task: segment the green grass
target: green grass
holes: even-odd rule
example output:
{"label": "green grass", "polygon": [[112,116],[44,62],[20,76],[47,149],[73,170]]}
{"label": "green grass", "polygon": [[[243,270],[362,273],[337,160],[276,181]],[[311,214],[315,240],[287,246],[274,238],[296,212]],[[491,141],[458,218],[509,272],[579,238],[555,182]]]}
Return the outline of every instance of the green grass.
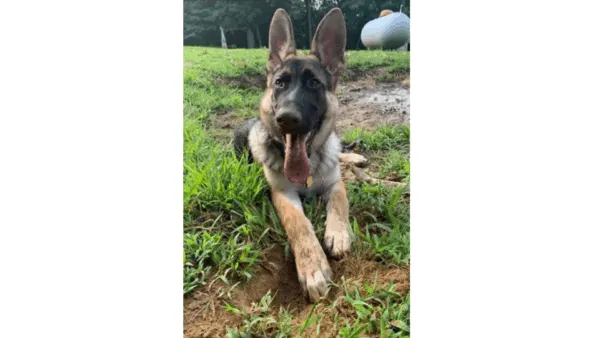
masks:
{"label": "green grass", "polygon": [[[183,238],[184,260],[184,294],[205,290],[209,285],[219,282],[227,288],[227,295],[238,285],[252,278],[258,266],[264,259],[264,252],[273,245],[288,246],[286,237],[268,197],[268,188],[260,166],[238,159],[227,140],[230,130],[214,130],[213,120],[220,112],[230,112],[233,119],[257,116],[262,89],[256,88],[240,88],[229,85],[227,79],[245,76],[264,76],[267,49],[252,50],[184,47],[184,231]],[[308,316],[300,318],[298,312],[272,305],[273,296],[270,292],[247,309],[233,307],[234,298],[218,306],[239,316],[239,325],[228,328],[227,337],[295,337],[309,331],[318,333],[333,322],[340,337],[358,337],[366,335],[379,335],[383,337],[408,337],[408,314],[409,298],[393,292],[388,286],[356,285],[344,280],[339,286],[344,295],[332,303],[313,305]],[[351,212],[350,219],[356,235],[352,256],[393,265],[405,265],[410,258],[409,202],[402,189],[349,183],[347,187]],[[364,151],[372,156],[373,165],[382,176],[396,175],[402,180],[410,178],[409,149],[410,129],[403,126],[383,126],[372,131],[350,130],[343,135],[345,142],[361,138]],[[351,51],[347,55],[347,69],[364,71],[375,68],[385,68],[390,73],[409,71],[409,52]],[[322,240],[325,224],[326,207],[321,200],[313,199],[305,204],[305,213],[313,224],[318,237]]]}
{"label": "green grass", "polygon": [[[184,60],[186,63],[184,73],[184,80],[192,78],[199,73],[208,74],[219,77],[234,77],[264,74],[267,57],[267,49],[230,49],[199,47],[184,47]],[[346,51],[347,62],[346,67],[352,70],[366,70],[376,68],[386,67],[390,71],[408,71],[410,67],[410,52],[367,51]],[[307,54],[308,50],[300,50],[297,54]]]}
{"label": "green grass", "polygon": [[292,324],[293,314],[281,306],[276,312],[272,307],[273,296],[269,291],[259,301],[252,304],[247,311],[245,307],[241,309],[226,304],[227,310],[239,316],[242,320],[242,324],[237,328],[227,327],[227,337],[233,338],[258,337],[301,337],[311,329],[312,333],[317,336],[328,326],[335,326],[339,337],[347,338],[354,337],[362,337],[366,334],[381,337],[409,337],[410,329],[410,295],[403,296],[394,290],[394,284],[381,285],[375,276],[374,282],[360,284],[343,280],[339,287],[342,291],[342,295],[329,304],[319,303],[311,305],[308,314],[304,320],[296,325]]}
{"label": "green grass", "polygon": [[232,236],[227,236],[220,232],[214,233],[209,232],[195,233],[186,233],[184,236],[184,292],[193,290],[194,288],[205,285],[207,281],[207,275],[213,267],[217,277],[226,281],[244,278],[247,280],[251,278],[254,266],[261,254],[261,253],[252,242],[243,242],[243,232],[236,230]]}
{"label": "green grass", "polygon": [[403,200],[403,190],[384,186],[376,186],[348,184],[348,191],[351,213],[354,220],[353,232],[364,242],[362,246],[368,248],[363,250],[362,254],[370,258],[374,258],[378,260],[400,264],[407,263],[410,257],[409,224],[409,204]]}
{"label": "green grass", "polygon": [[366,284],[359,288],[356,284],[351,288],[345,285],[346,291],[344,300],[351,305],[355,312],[355,317],[354,321],[346,320],[346,325],[341,329],[339,333],[341,337],[356,337],[363,333],[376,334],[380,337],[408,337],[410,332],[409,323],[409,316],[410,298],[407,294],[406,298],[393,290],[393,283],[382,289],[378,289],[376,281],[371,285]]}
{"label": "green grass", "polygon": [[368,70],[374,68],[386,67],[387,71],[400,71],[404,72],[409,70],[410,66],[410,52],[391,52],[376,50],[371,51],[348,51],[346,55],[347,59],[347,68],[353,70]]}
{"label": "green grass", "polygon": [[240,338],[260,336],[265,337],[287,337],[291,330],[290,322],[291,320],[291,315],[283,309],[280,309],[280,320],[275,319],[269,312],[273,297],[269,291],[261,299],[258,303],[253,303],[249,310],[236,308],[226,303],[227,310],[239,315],[244,319],[240,329],[227,328],[227,338]]}
{"label": "green grass", "polygon": [[389,125],[382,126],[372,131],[364,130],[356,128],[346,131],[343,136],[345,142],[350,143],[360,139],[360,149],[365,152],[370,159],[376,162],[374,166],[378,169],[376,175],[380,178],[410,182],[410,127],[403,125]]}
{"label": "green grass", "polygon": [[354,141],[359,137],[365,150],[384,150],[388,151],[393,150],[403,150],[407,153],[409,149],[410,129],[407,125],[388,125],[386,126],[382,126],[373,131],[369,131],[356,128],[350,130],[344,133],[343,138],[346,142],[350,142]]}
{"label": "green grass", "polygon": [[382,164],[379,171],[380,175],[384,177],[396,177],[403,180],[409,180],[410,176],[410,163],[408,154],[397,150],[393,150],[388,152],[387,156],[382,160]]}

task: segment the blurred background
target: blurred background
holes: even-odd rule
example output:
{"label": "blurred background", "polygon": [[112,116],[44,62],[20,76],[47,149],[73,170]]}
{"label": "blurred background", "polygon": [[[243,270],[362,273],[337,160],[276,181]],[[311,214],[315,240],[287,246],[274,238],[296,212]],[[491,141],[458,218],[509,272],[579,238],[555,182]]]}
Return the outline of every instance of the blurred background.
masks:
{"label": "blurred background", "polygon": [[362,28],[368,21],[378,18],[383,10],[403,13],[410,17],[410,0],[256,0],[184,0],[184,46],[214,46],[223,47],[223,42],[230,48],[256,48],[267,47],[269,26],[272,15],[277,8],[284,8],[292,19],[295,32],[297,48],[304,49],[309,49],[312,36],[321,18],[330,10],[335,7],[341,8],[345,17],[347,28],[347,50],[366,49],[360,38]]}

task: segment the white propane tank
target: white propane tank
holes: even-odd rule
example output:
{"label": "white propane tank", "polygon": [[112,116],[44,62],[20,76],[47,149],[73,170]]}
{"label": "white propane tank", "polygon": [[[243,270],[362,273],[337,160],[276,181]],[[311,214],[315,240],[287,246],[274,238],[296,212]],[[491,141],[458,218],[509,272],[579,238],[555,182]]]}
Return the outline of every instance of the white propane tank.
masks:
{"label": "white propane tank", "polygon": [[370,21],[366,23],[361,32],[361,40],[364,46],[370,49],[397,49],[409,42],[410,32],[410,20],[408,16],[400,12],[394,12]]}

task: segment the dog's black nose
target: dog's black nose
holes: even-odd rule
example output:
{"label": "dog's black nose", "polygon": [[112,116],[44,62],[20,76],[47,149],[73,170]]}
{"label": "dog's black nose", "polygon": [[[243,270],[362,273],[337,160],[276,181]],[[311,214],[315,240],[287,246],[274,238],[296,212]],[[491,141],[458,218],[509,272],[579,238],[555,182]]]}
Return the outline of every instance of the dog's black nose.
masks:
{"label": "dog's black nose", "polygon": [[286,111],[279,113],[276,118],[276,120],[279,126],[286,131],[291,131],[297,128],[300,123],[300,114],[294,111]]}

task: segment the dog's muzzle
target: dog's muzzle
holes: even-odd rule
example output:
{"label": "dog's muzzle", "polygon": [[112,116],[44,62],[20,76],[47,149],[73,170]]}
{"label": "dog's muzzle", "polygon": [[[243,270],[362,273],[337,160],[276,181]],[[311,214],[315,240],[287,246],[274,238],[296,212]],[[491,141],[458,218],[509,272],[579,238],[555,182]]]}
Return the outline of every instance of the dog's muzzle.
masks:
{"label": "dog's muzzle", "polygon": [[300,127],[301,121],[301,114],[295,110],[282,110],[276,113],[276,121],[281,130],[283,134],[292,133],[296,133]]}

